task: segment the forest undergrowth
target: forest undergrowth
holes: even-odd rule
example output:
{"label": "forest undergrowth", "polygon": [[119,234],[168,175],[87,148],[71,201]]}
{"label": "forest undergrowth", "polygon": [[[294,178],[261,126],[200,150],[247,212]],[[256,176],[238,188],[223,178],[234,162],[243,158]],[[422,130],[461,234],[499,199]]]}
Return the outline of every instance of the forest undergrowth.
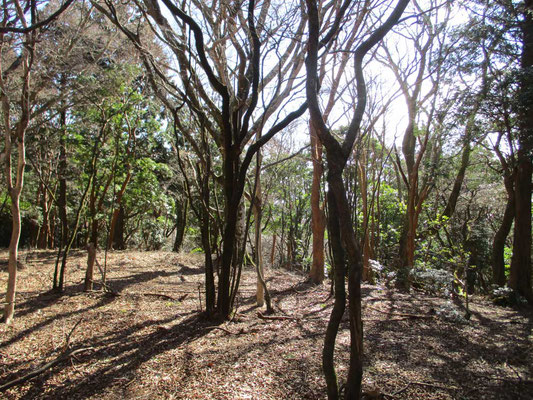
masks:
{"label": "forest undergrowth", "polygon": [[[244,271],[236,312],[230,320],[218,325],[205,319],[199,311],[204,308],[202,257],[165,252],[110,252],[105,263],[103,252],[98,254],[99,266],[107,266],[108,290],[82,291],[87,252],[75,251],[71,258],[65,294],[60,296],[51,292],[55,252],[31,250],[23,254],[17,298],[17,318],[12,326],[0,325],[0,399],[325,399],[325,386],[321,370],[321,353],[325,329],[332,305],[328,285],[313,286],[301,272],[282,269],[268,270],[266,275],[276,312],[267,316],[255,306],[255,274],[251,268]],[[499,308],[483,297],[470,298],[471,318],[465,319],[464,299],[435,297],[416,291],[403,293],[382,285],[363,285],[363,306],[365,361],[363,388],[367,399],[533,399],[533,312],[529,309]],[[339,375],[347,374],[349,351],[349,332],[347,318],[341,328],[336,353]],[[7,277],[5,265],[0,264],[0,286],[4,288]],[[20,378],[25,380],[7,389],[3,386]],[[0,260],[7,260],[7,252],[1,251]],[[40,372],[33,377],[26,377],[33,372]]]}

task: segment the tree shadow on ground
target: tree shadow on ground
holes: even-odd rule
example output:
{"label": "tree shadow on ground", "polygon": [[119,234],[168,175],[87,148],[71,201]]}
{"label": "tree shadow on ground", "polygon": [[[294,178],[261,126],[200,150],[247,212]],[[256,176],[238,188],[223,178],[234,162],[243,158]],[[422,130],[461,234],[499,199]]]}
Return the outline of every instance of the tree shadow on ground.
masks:
{"label": "tree shadow on ground", "polygon": [[[201,315],[194,313],[179,323],[169,328],[158,328],[175,320],[176,315],[162,320],[149,320],[129,326],[125,329],[92,338],[90,342],[84,343],[81,347],[92,346],[94,350],[77,357],[77,363],[96,366],[92,372],[74,381],[70,381],[47,392],[47,397],[55,399],[63,398],[67,399],[80,397],[87,398],[92,397],[99,398],[107,388],[123,378],[133,379],[135,371],[144,363],[171,349],[174,349],[191,342],[210,332],[213,328],[213,323],[207,320]],[[21,399],[33,399],[38,393],[39,388],[46,376],[42,376],[33,383],[31,388],[24,395]],[[157,329],[144,333],[139,333],[152,327]]]}
{"label": "tree shadow on ground", "polygon": [[64,293],[57,293],[53,291],[44,292],[37,296],[20,303],[16,311],[16,316],[23,316],[27,314],[36,312],[52,306],[65,298],[84,295],[99,295],[100,299],[97,303],[89,307],[57,314],[21,331],[11,338],[5,341],[0,341],[0,348],[6,347],[32,333],[39,330],[55,321],[69,318],[78,315],[83,315],[86,311],[99,309],[114,301],[121,292],[131,285],[150,281],[156,278],[163,277],[167,277],[178,274],[178,272],[156,271],[158,272],[144,272],[117,279],[110,279],[109,284],[116,293],[108,292],[83,292],[83,285],[79,284],[70,285],[66,287]]}
{"label": "tree shadow on ground", "polygon": [[[394,313],[418,313],[422,316],[430,314],[430,310],[438,309],[444,304],[442,299],[425,297],[424,303],[408,295],[402,295],[398,298],[397,293],[390,293],[384,299],[390,312],[388,318],[365,325],[365,362],[370,371],[378,370],[377,376],[382,382],[393,381],[398,382],[398,375],[391,375],[386,370],[399,371],[394,366],[401,365],[402,376],[406,386],[413,385],[397,398],[413,398],[409,391],[419,384],[414,377],[423,376],[428,385],[424,390],[436,393],[440,391],[448,393],[452,398],[471,399],[520,399],[533,398],[533,371],[529,339],[531,324],[520,323],[523,329],[512,330],[507,321],[479,313],[471,308],[472,319],[468,321],[456,313],[456,320],[446,320],[436,315],[431,318],[406,318],[394,319]],[[523,314],[516,313],[517,317],[526,317],[531,321],[531,311],[523,310]],[[528,371],[526,376],[520,376],[519,370]],[[514,371],[517,376],[510,375],[510,370]],[[384,370],[383,365],[392,366]],[[424,386],[419,386],[417,390],[422,390]]]}

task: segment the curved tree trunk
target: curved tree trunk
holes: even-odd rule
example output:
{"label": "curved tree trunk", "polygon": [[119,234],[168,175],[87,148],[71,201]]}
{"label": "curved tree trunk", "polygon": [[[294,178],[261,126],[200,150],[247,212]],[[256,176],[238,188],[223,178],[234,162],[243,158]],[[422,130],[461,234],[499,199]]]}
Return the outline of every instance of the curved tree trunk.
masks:
{"label": "curved tree trunk", "polygon": [[[24,38],[26,42],[21,54],[22,60],[22,88],[19,103],[21,109],[19,119],[15,125],[11,127],[11,106],[3,76],[0,77],[0,96],[3,118],[3,127],[5,138],[3,161],[5,165],[5,176],[7,189],[11,199],[12,223],[12,230],[9,247],[8,270],[8,281],[6,295],[6,302],[4,310],[4,322],[9,325],[14,319],[15,300],[17,284],[17,271],[18,251],[21,229],[20,198],[24,183],[24,170],[26,163],[25,135],[30,121],[30,73],[36,37],[33,33],[26,33]],[[16,139],[17,155],[17,161],[14,180],[12,167],[13,148],[12,137]],[[2,33],[0,43],[3,43],[4,38]],[[7,10],[4,17],[8,17]],[[18,18],[23,18],[20,14]],[[0,61],[0,71],[2,66]]]}
{"label": "curved tree trunk", "polygon": [[11,198],[12,204],[11,208],[12,214],[12,233],[9,248],[8,271],[8,282],[6,296],[6,303],[4,311],[4,323],[9,324],[13,321],[15,305],[15,299],[17,284],[17,271],[18,249],[21,227],[20,208],[19,203],[20,195],[20,191],[12,191]]}
{"label": "curved tree trunk", "polygon": [[328,205],[328,228],[329,240],[333,255],[334,273],[333,271],[334,289],[334,305],[328,323],[326,330],[322,355],[322,367],[326,382],[328,399],[339,399],[339,394],[338,379],[335,371],[334,358],[334,352],[336,339],[340,323],[344,314],[346,306],[345,279],[345,259],[340,236],[339,217],[335,198],[332,191],[328,191],[327,197]]}

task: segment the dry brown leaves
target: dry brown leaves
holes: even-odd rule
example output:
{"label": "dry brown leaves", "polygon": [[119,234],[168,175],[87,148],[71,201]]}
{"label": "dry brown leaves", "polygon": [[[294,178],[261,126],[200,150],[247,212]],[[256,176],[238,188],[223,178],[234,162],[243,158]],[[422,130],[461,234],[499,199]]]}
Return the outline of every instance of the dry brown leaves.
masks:
{"label": "dry brown leaves", "polygon": [[[321,354],[323,335],[332,304],[327,287],[309,285],[302,274],[280,270],[271,270],[266,273],[279,318],[265,318],[254,305],[255,278],[252,270],[245,271],[236,318],[217,326],[201,317],[198,289],[203,281],[201,258],[162,252],[111,252],[107,260],[109,284],[119,295],[110,295],[101,291],[81,292],[87,253],[75,252],[69,262],[67,292],[60,297],[50,292],[54,252],[32,251],[25,255],[25,268],[20,272],[16,322],[12,327],[0,326],[0,385],[24,375],[54,359],[65,349],[92,348],[91,352],[81,352],[25,383],[0,393],[0,398],[15,399],[270,399],[325,399],[325,387],[321,372]],[[424,399],[533,399],[533,317],[531,312],[494,307],[481,298],[473,299],[471,321],[459,322],[445,318],[435,311],[447,309],[462,313],[460,305],[418,293],[404,294],[379,286],[364,286],[365,354],[364,389],[371,398]],[[338,337],[336,353],[339,377],[345,376],[348,364],[349,334],[346,320]],[[7,275],[4,270],[0,274],[0,287],[5,288]],[[99,263],[104,264],[103,254],[99,254]],[[3,251],[0,260],[8,257]]]}

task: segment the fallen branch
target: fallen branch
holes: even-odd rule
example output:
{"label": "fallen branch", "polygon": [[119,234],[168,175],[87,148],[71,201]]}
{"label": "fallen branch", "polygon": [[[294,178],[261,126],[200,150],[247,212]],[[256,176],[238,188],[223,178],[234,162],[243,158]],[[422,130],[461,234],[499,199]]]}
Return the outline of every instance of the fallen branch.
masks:
{"label": "fallen branch", "polygon": [[209,329],[213,330],[217,329],[220,330],[228,334],[233,335],[237,335],[245,333],[243,329],[237,332],[234,332],[222,327],[216,326],[210,326],[206,328]]}
{"label": "fallen branch", "polygon": [[260,312],[258,312],[257,315],[260,319],[267,320],[300,320],[300,318],[288,316],[267,316],[265,315]]}
{"label": "fallen branch", "polygon": [[188,295],[189,294],[185,294],[177,298],[166,294],[160,293],[140,293],[140,295],[146,296],[150,296],[159,297],[169,300],[182,302]]}
{"label": "fallen branch", "polygon": [[393,316],[404,317],[406,317],[402,319],[414,318],[415,319],[430,319],[434,318],[434,315],[411,314],[407,313],[399,313],[388,311],[381,310],[377,308],[367,305],[366,308],[389,315]]}
{"label": "fallen branch", "polygon": [[86,347],[73,350],[69,352],[64,352],[55,359],[47,363],[22,377],[18,378],[0,386],[0,393],[14,386],[18,385],[27,381],[39,375],[47,370],[77,354],[90,350],[95,349],[92,347]]}

